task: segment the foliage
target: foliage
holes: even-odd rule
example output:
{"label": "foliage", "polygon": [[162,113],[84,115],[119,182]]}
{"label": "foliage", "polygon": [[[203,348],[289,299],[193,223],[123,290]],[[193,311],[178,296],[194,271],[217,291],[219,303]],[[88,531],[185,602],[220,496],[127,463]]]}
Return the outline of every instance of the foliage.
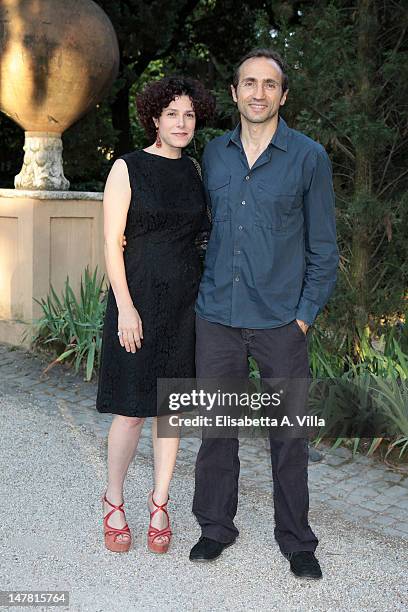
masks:
{"label": "foliage", "polygon": [[92,277],[87,266],[81,279],[80,290],[80,297],[77,299],[69,283],[69,276],[65,282],[65,289],[60,300],[52,286],[46,299],[34,300],[41,306],[43,314],[41,318],[34,321],[35,332],[31,339],[34,345],[48,345],[59,355],[49,365],[46,370],[63,361],[73,362],[77,373],[82,365],[85,370],[85,380],[89,381],[96,367],[98,366],[102,340],[103,320],[106,306],[102,289],[104,277],[97,279],[97,266]]}
{"label": "foliage", "polygon": [[[341,435],[342,428],[352,421],[357,429],[359,425],[362,432],[371,423],[377,431],[383,430],[388,433],[386,437],[370,436],[371,441],[367,454],[371,454],[382,444],[388,446],[387,455],[396,447],[401,447],[400,458],[408,449],[408,354],[403,351],[404,330],[397,332],[395,327],[387,329],[381,339],[382,351],[371,344],[367,332],[360,333],[360,362],[356,364],[349,354],[343,356],[324,345],[324,334],[318,329],[312,332],[310,356],[311,369],[315,387],[311,389],[312,407],[315,414],[325,419],[324,439],[331,439],[330,431],[335,432],[334,448],[348,439]],[[351,439],[354,454],[357,452],[363,440],[359,437]],[[323,392],[319,396],[319,383],[323,379],[330,379],[330,385],[323,385]],[[314,441],[317,445],[322,438],[322,432]]]}
{"label": "foliage", "polygon": [[406,167],[408,113],[406,104],[407,88],[408,53],[405,35],[408,23],[407,15],[402,2],[357,2],[354,8],[344,1],[320,2],[313,6],[302,5],[300,22],[296,25],[290,24],[282,17],[272,44],[285,55],[291,69],[288,101],[285,110],[289,123],[321,143],[327,148],[333,164],[335,188],[337,199],[337,222],[341,259],[339,277],[335,293],[326,312],[327,322],[333,331],[348,335],[347,344],[355,360],[359,360],[359,330],[369,324],[372,334],[377,331],[382,319],[391,320],[403,313],[406,305],[408,269],[408,245],[405,234],[408,220],[407,172]]}
{"label": "foliage", "polygon": [[117,140],[117,130],[113,127],[109,102],[113,94],[103,101],[66,131],[63,136],[63,143],[64,173],[70,182],[70,189],[78,191],[103,191],[105,180],[111,165],[111,161]]}
{"label": "foliage", "polygon": [[10,119],[6,116],[0,113],[0,186],[3,188],[14,188],[14,177],[21,171],[24,155],[23,147],[24,143],[24,133],[22,129]]}
{"label": "foliage", "polygon": [[391,421],[402,435],[399,435],[389,444],[386,456],[395,448],[399,448],[400,452],[399,455],[400,459],[408,449],[408,383],[407,378],[400,380],[396,376],[387,378],[387,380],[381,379],[377,381],[377,399],[385,416]]}

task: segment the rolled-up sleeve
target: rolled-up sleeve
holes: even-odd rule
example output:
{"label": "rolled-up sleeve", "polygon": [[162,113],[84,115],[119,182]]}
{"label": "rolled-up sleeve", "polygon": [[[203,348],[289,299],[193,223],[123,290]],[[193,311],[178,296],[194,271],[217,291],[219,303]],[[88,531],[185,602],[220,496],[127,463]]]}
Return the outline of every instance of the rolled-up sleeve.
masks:
{"label": "rolled-up sleeve", "polygon": [[315,319],[327,302],[336,284],[339,255],[336,237],[335,206],[335,198],[333,188],[331,162],[324,148],[320,146],[314,150],[311,172],[306,170],[308,184],[304,193],[303,203],[305,232],[305,257],[306,265],[301,295],[296,312],[296,318],[312,325]]}

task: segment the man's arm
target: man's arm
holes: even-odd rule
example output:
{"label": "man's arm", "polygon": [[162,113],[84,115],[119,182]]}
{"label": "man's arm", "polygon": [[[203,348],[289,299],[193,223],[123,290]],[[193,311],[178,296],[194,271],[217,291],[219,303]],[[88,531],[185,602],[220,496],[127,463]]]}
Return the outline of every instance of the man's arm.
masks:
{"label": "man's arm", "polygon": [[336,238],[335,207],[335,200],[332,179],[332,169],[330,160],[324,148],[319,146],[314,156],[314,163],[310,181],[304,194],[305,250],[306,266],[302,291],[295,317],[308,325],[312,325],[316,317],[326,304],[335,286],[339,259],[339,255]]}

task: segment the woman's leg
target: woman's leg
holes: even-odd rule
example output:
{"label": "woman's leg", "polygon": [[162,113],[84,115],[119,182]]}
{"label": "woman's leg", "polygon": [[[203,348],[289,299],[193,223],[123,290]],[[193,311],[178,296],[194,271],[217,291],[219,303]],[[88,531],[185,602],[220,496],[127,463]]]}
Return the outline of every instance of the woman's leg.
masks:
{"label": "woman's leg", "polygon": [[[157,436],[157,417],[154,416],[152,426],[152,437],[154,456],[154,501],[160,505],[166,502],[168,498],[169,486],[172,478],[179,446],[179,437],[171,438],[161,438]],[[159,511],[154,516],[152,520],[152,526],[161,529],[167,527],[167,518],[164,512]],[[157,543],[167,541],[167,536],[156,538]],[[155,507],[151,500],[151,496],[149,496],[149,506],[151,513]]]}
{"label": "woman's leg", "polygon": [[[136,451],[144,421],[144,418],[115,415],[111,425],[108,437],[108,483],[106,491],[106,497],[113,505],[120,505],[123,500],[123,493],[124,481],[130,464],[134,457]],[[108,521],[109,525],[116,528],[122,528],[126,522],[125,516],[122,512],[116,511],[110,517]],[[128,541],[129,535],[127,534],[119,534],[116,541]],[[104,503],[104,517],[112,508],[105,501]]]}

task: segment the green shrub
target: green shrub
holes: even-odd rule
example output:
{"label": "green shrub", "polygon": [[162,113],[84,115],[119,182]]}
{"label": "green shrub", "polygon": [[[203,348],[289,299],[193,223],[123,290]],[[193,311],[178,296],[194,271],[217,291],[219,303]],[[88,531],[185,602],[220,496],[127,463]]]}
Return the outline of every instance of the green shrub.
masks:
{"label": "green shrub", "polygon": [[[381,339],[382,350],[373,346],[367,329],[359,332],[359,362],[355,363],[349,354],[342,355],[337,343],[333,342],[330,349],[326,346],[327,336],[317,329],[312,330],[310,360],[312,373],[314,379],[329,378],[336,381],[325,396],[313,398],[313,412],[324,419],[332,430],[339,432],[344,422],[360,423],[362,431],[366,422],[376,422],[377,426],[382,423],[386,432],[396,432],[391,438],[372,437],[367,454],[373,454],[380,445],[388,445],[386,456],[395,448],[400,447],[400,459],[408,449],[408,356],[400,345],[405,339],[404,328],[399,332],[395,326],[385,329]],[[333,449],[343,443],[352,445],[353,455],[361,447],[363,440],[359,438],[346,439],[340,435],[334,439]],[[327,425],[324,436],[319,434],[313,443],[317,444],[323,439],[329,439]]]}
{"label": "green shrub", "polygon": [[79,300],[77,299],[70,285],[68,275],[65,283],[65,287],[60,300],[51,284],[49,296],[45,299],[35,300],[42,308],[42,317],[34,321],[35,332],[31,339],[35,347],[47,345],[59,356],[48,365],[47,370],[55,365],[64,361],[74,364],[76,373],[82,366],[85,372],[85,380],[91,380],[93,372],[98,365],[102,339],[103,322],[106,307],[105,294],[103,290],[104,276],[97,280],[97,266],[92,277],[87,266],[81,279]]}

